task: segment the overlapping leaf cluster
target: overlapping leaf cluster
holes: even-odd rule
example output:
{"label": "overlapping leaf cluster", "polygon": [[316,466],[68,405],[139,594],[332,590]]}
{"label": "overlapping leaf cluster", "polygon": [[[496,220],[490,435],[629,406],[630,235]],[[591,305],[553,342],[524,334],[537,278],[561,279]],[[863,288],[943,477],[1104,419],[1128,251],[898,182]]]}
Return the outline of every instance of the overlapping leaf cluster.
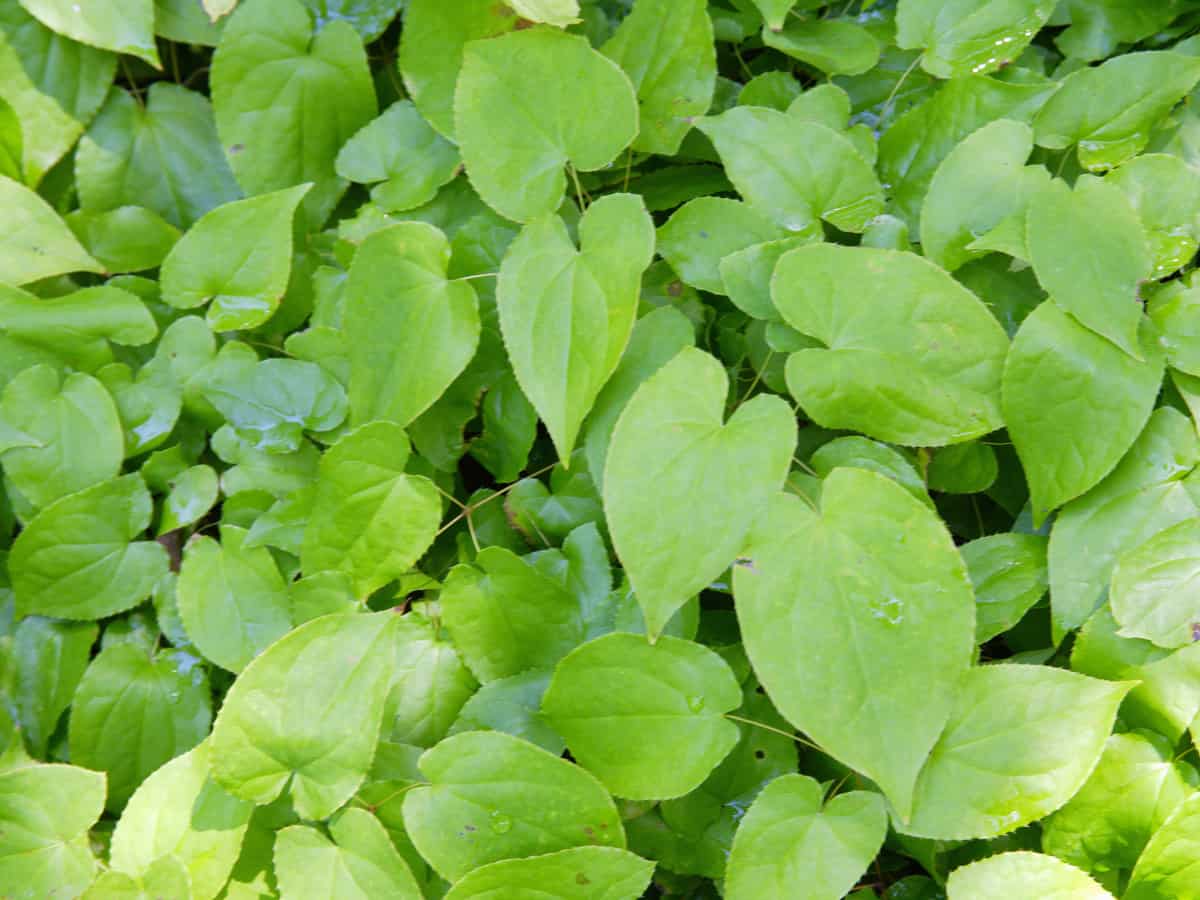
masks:
{"label": "overlapping leaf cluster", "polygon": [[1200,283],[1193,280],[1200,224],[1200,1],[1103,0],[7,0],[0,10],[0,897],[30,898],[638,898],[1200,898],[1200,781],[1193,759],[1200,710]]}

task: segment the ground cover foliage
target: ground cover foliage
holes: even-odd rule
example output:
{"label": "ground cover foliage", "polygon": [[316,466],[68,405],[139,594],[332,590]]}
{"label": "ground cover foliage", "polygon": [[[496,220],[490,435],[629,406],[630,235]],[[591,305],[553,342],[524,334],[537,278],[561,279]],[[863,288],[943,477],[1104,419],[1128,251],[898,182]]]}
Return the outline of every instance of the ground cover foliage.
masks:
{"label": "ground cover foliage", "polygon": [[8,898],[394,898],[620,900],[637,897],[1184,900],[1200,897],[1200,791],[1194,741],[1200,702],[1200,284],[1192,284],[1200,221],[1200,3],[1183,0],[838,0],[7,0],[0,9],[0,896]]}

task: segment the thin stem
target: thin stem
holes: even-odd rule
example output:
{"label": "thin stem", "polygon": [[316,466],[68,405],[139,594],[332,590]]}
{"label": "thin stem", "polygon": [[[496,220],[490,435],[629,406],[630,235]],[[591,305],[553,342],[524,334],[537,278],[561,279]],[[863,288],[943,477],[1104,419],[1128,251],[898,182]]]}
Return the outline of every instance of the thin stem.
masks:
{"label": "thin stem", "polygon": [[785,482],[785,489],[789,490],[804,501],[811,508],[813,512],[820,512],[817,504],[813,498],[811,497],[798,486],[790,481]]}
{"label": "thin stem", "polygon": [[753,726],[772,732],[797,742],[816,750],[821,751],[820,747],[804,738],[796,734],[787,732],[770,725],[754,720],[729,713],[727,713],[723,716],[727,719]]}
{"label": "thin stem", "polygon": [[585,210],[588,207],[584,200],[585,194],[583,190],[576,170],[573,164],[569,163],[567,167],[572,179],[574,186],[578,205],[581,211]]}
{"label": "thin stem", "polygon": [[820,474],[808,464],[793,455],[792,461],[799,467],[815,478],[821,478]]}
{"label": "thin stem", "polygon": [[754,388],[758,385],[766,368],[775,354],[775,350],[769,350],[760,369],[756,370],[754,377],[746,391],[738,402],[737,407],[746,402]]}
{"label": "thin stem", "polygon": [[353,799],[364,807],[363,808],[373,812],[408,791],[416,787],[425,786],[429,783],[423,782],[414,782],[398,789],[378,802],[373,804],[369,804],[359,796]]}
{"label": "thin stem", "polygon": [[480,551],[480,546],[474,529],[472,517],[469,511],[465,511],[464,513],[470,537],[476,553],[477,555]]}
{"label": "thin stem", "polygon": [[137,103],[139,107],[144,107],[144,103],[141,92],[130,70],[124,55],[119,58],[123,75],[129,86],[131,94]]}
{"label": "thin stem", "polygon": [[891,109],[899,90],[916,67],[922,58],[923,54],[919,54],[899,78],[883,104],[880,114],[881,123],[887,116]]}
{"label": "thin stem", "polygon": [[484,273],[480,273],[471,275],[461,276],[451,280],[456,281],[472,280],[493,277],[491,278],[498,277],[499,272],[488,272]]}
{"label": "thin stem", "polygon": [[627,193],[631,175],[631,170],[633,154],[633,148],[630,146],[627,157],[624,176],[622,191]]}
{"label": "thin stem", "polygon": [[173,77],[173,79],[177,85],[181,82],[181,75],[179,67],[175,42],[171,40],[168,44],[170,51],[170,60]]}
{"label": "thin stem", "polygon": [[464,511],[458,514],[438,530],[435,535],[435,539],[467,516],[467,512],[465,508]]}
{"label": "thin stem", "polygon": [[431,481],[436,490],[452,503],[465,511],[468,506],[435,483]]}

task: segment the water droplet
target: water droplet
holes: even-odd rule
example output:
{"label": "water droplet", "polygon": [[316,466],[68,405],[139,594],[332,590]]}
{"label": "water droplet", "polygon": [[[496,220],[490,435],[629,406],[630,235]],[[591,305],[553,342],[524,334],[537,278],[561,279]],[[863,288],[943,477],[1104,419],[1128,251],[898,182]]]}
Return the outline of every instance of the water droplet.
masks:
{"label": "water droplet", "polygon": [[492,831],[498,834],[504,834],[511,830],[512,822],[508,816],[498,811],[494,811],[491,815],[490,820],[490,826]]}
{"label": "water droplet", "polygon": [[691,711],[697,713],[703,710],[705,703],[703,696],[693,696],[688,699],[688,706]]}
{"label": "water droplet", "polygon": [[903,619],[904,601],[894,596],[889,596],[870,601],[867,605],[871,615],[875,618],[885,622],[890,625],[896,626],[902,623]]}

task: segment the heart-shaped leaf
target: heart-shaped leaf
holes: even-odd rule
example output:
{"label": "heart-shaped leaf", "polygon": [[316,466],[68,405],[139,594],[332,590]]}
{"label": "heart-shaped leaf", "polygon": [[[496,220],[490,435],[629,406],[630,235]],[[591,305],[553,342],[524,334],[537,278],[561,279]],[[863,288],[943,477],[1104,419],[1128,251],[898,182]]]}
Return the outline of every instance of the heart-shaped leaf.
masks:
{"label": "heart-shaped leaf", "polygon": [[900,47],[925,50],[920,58],[923,69],[941,78],[950,78],[996,70],[1016,60],[1055,10],[1057,0],[992,0],[900,0],[896,15],[897,41]]}
{"label": "heart-shaped leaf", "polygon": [[1010,900],[1015,896],[1035,896],[1042,900],[1114,900],[1113,896],[1082,871],[1055,857],[1028,851],[1011,851],[986,858],[959,868],[951,873],[946,885],[949,900]]}
{"label": "heart-shaped leaf", "polygon": [[446,900],[469,900],[492,897],[509,892],[530,892],[567,900],[633,900],[643,896],[653,874],[654,864],[627,851],[611,847],[590,847],[573,848],[539,856],[506,860],[483,866],[469,873],[456,883],[446,895]]}
{"label": "heart-shaped leaf", "polygon": [[0,176],[0,206],[7,211],[0,228],[0,282],[19,285],[71,272],[103,272],[103,267],[87,253],[59,215],[36,193],[11,178]]}

